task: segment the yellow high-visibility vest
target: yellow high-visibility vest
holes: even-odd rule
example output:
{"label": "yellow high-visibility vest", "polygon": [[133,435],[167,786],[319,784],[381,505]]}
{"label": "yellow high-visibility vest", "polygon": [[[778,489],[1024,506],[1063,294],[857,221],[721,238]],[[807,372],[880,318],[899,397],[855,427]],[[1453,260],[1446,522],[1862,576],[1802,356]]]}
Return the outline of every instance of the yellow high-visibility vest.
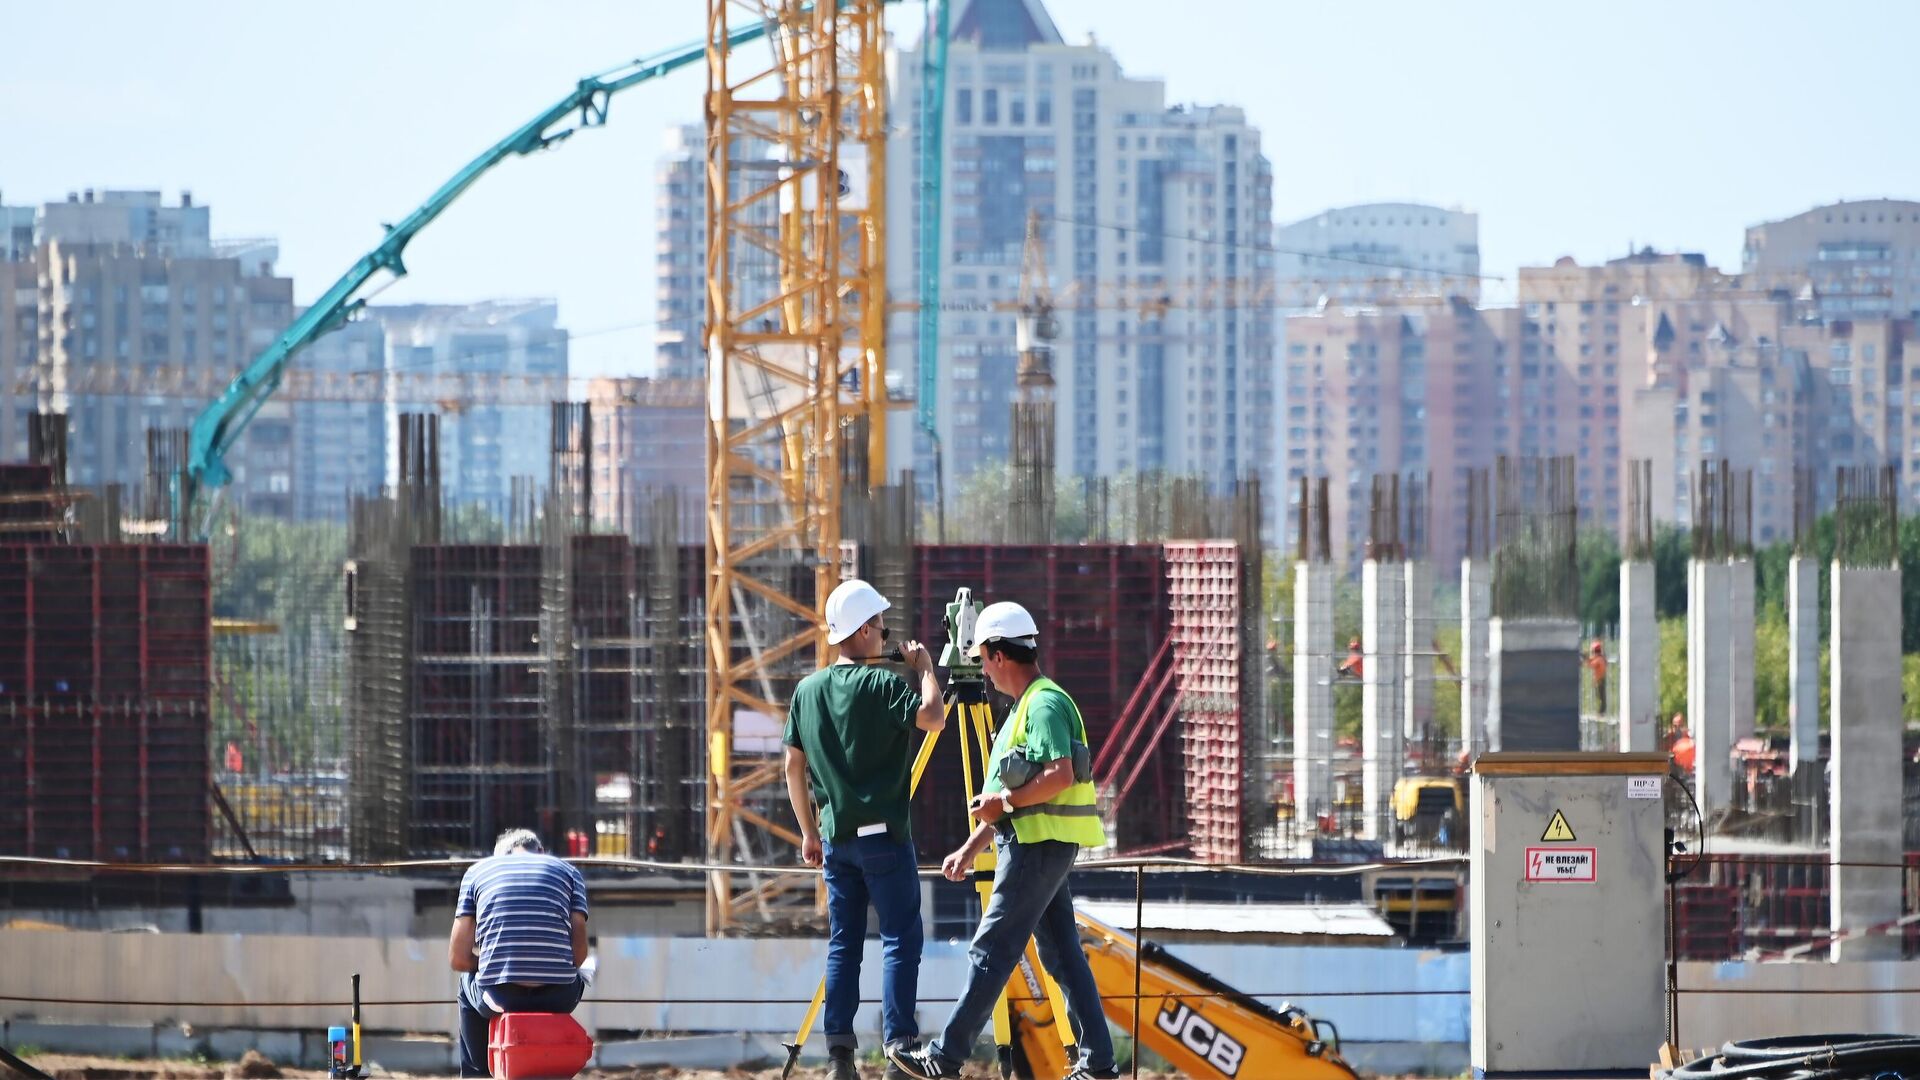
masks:
{"label": "yellow high-visibility vest", "polygon": [[[1105,830],[1099,818],[1095,785],[1089,780],[1074,783],[1045,803],[1015,808],[1010,816],[1017,841],[1024,843],[1055,840],[1087,846],[1100,846],[1106,842]],[[1026,708],[1036,693],[1053,691],[1065,699],[1073,711],[1081,743],[1088,743],[1084,720],[1071,696],[1050,679],[1043,676],[1029,685],[1023,693],[1012,719],[1009,735],[1009,753],[1017,752],[1026,745]]]}

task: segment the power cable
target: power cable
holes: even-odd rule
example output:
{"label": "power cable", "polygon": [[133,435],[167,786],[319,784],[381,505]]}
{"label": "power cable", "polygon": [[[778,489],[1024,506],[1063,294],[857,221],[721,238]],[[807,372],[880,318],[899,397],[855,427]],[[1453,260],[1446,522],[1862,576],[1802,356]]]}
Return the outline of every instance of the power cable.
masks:
{"label": "power cable", "polygon": [[1920,1036],[1837,1034],[1780,1037],[1723,1044],[1720,1052],[1660,1073],[1662,1080],[1863,1080],[1882,1077],[1902,1077],[1920,1074]]}

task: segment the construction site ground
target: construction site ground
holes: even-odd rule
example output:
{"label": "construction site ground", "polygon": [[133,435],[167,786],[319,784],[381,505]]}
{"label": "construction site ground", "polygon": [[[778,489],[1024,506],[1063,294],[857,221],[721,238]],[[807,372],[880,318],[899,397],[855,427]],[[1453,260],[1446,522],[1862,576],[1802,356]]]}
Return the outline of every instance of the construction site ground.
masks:
{"label": "construction site ground", "polygon": [[[27,1062],[58,1080],[226,1080],[230,1078],[326,1078],[326,1070],[281,1067],[263,1058],[251,1058],[244,1062],[210,1062],[190,1060],[158,1060],[54,1054],[24,1055]],[[579,1074],[584,1080],[780,1080],[779,1068],[714,1070],[665,1067],[589,1069]],[[968,1080],[995,1080],[998,1070],[978,1062],[967,1071]],[[796,1080],[817,1080],[827,1074],[823,1068],[796,1068]],[[423,1079],[444,1074],[381,1071],[376,1076]],[[1138,1074],[1147,1080],[1175,1080],[1174,1074],[1146,1071]],[[876,1065],[863,1068],[864,1074],[878,1077],[882,1070]]]}

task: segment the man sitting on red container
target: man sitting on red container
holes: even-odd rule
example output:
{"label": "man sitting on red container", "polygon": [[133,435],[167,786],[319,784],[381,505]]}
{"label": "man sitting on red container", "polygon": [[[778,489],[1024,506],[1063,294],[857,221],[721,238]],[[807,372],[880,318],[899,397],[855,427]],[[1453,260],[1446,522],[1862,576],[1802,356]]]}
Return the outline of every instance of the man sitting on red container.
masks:
{"label": "man sitting on red container", "polygon": [[488,1033],[492,1018],[509,1012],[572,1013],[591,979],[587,931],[588,902],[584,880],[577,867],[547,854],[536,833],[514,828],[497,839],[494,855],[470,866],[460,885],[449,943],[449,966],[462,974],[457,998],[460,1008],[459,1051],[462,1077],[488,1077]]}

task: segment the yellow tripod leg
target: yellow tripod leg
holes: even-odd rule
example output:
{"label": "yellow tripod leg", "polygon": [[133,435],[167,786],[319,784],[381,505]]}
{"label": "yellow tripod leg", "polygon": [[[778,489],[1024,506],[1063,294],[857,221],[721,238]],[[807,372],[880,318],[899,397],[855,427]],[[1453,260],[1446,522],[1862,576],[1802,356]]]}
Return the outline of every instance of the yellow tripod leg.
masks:
{"label": "yellow tripod leg", "polygon": [[[783,1080],[790,1076],[796,1064],[799,1055],[823,1006],[826,981],[823,973],[792,1042],[783,1044],[788,1053],[788,1058],[782,1071]],[[916,754],[910,773],[910,799],[917,789],[925,769],[932,756],[940,733],[934,730],[924,737]]]}

